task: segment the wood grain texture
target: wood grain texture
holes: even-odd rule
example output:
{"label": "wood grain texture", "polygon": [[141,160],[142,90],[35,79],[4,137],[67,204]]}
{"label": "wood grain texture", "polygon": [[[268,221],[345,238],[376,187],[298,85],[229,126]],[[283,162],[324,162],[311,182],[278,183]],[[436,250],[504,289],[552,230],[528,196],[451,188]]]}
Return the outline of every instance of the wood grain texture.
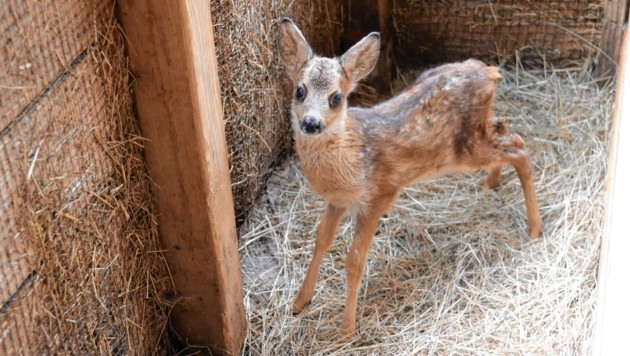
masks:
{"label": "wood grain texture", "polygon": [[367,82],[371,85],[375,86],[381,93],[389,93],[393,94],[391,86],[393,69],[392,54],[394,39],[394,31],[392,27],[392,0],[380,0],[376,1],[368,0],[350,0],[343,2],[343,12],[347,14],[344,24],[345,26],[341,40],[341,46],[343,51],[347,50],[371,32],[375,31],[380,33],[381,47],[379,54],[379,58],[375,68],[368,77]]}
{"label": "wood grain texture", "polygon": [[616,102],[612,119],[613,123],[607,180],[607,202],[604,223],[604,233],[602,238],[598,277],[598,289],[593,348],[592,355],[615,355],[627,349],[627,340],[628,320],[630,320],[630,308],[628,302],[630,290],[627,280],[627,273],[630,269],[630,259],[626,256],[630,250],[630,241],[627,236],[630,229],[628,214],[630,210],[630,156],[630,58],[627,29],[622,44]]}
{"label": "wood grain texture", "polygon": [[220,96],[209,2],[196,0],[181,1],[175,0],[123,0],[118,3],[120,20],[126,35],[131,68],[134,78],[135,97],[142,135],[147,137],[146,157],[150,173],[157,186],[155,196],[159,213],[159,232],[175,285],[177,301],[172,314],[172,324],[182,341],[191,345],[208,345],[214,354],[236,354],[240,349],[246,329],[244,310],[242,302],[242,285]]}
{"label": "wood grain texture", "polygon": [[628,4],[628,0],[607,0],[605,3],[601,43],[600,50],[597,55],[597,64],[595,70],[595,76],[599,77],[613,74],[617,69],[618,64],[621,51],[621,45],[624,27],[627,20]]}

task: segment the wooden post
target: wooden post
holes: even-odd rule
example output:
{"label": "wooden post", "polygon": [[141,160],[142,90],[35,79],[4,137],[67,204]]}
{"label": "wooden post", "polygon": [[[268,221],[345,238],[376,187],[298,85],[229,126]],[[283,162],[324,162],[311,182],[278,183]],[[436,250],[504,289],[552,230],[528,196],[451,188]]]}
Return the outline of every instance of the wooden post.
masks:
{"label": "wooden post", "polygon": [[138,116],[142,133],[147,138],[145,154],[150,174],[156,185],[155,198],[159,215],[159,233],[175,286],[176,303],[172,312],[172,326],[185,345],[207,345],[213,354],[235,354],[239,352],[246,330],[238,249],[219,87],[210,4],[208,0],[119,0],[117,10],[126,38]]}
{"label": "wooden post", "polygon": [[628,7],[628,0],[606,0],[604,7],[604,13],[602,35],[600,47],[600,51],[597,55],[597,64],[595,70],[595,77],[600,77],[613,74],[616,70],[619,59],[624,25],[627,21]]}
{"label": "wooden post", "polygon": [[380,31],[381,39],[381,48],[377,64],[367,81],[378,88],[381,94],[393,95],[391,86],[392,68],[393,31],[392,22],[392,0],[378,0],[375,5],[373,0],[348,0],[343,3],[345,13],[347,14],[341,44],[342,50],[346,50],[363,38],[364,36],[373,31]]}
{"label": "wooden post", "polygon": [[615,108],[612,119],[613,123],[607,179],[607,202],[604,223],[604,233],[602,238],[597,288],[598,289],[593,348],[592,355],[616,355],[628,348],[628,324],[630,320],[630,305],[628,301],[630,294],[630,288],[627,275],[630,270],[630,259],[628,255],[630,248],[628,211],[630,211],[630,155],[630,48],[628,35],[626,29],[622,46]]}

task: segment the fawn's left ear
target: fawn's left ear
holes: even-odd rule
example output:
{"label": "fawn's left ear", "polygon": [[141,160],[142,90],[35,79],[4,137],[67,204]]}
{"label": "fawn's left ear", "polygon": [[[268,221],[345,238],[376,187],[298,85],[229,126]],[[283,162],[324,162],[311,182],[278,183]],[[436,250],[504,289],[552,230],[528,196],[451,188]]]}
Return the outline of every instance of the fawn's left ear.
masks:
{"label": "fawn's left ear", "polygon": [[367,76],[372,71],[378,60],[380,48],[380,34],[377,32],[372,32],[348,50],[341,58],[341,64],[345,74],[351,82],[356,82]]}
{"label": "fawn's left ear", "polygon": [[308,43],[298,28],[290,18],[283,18],[279,25],[279,39],[278,46],[281,59],[294,81],[299,70],[303,67],[305,63],[313,57],[313,52]]}

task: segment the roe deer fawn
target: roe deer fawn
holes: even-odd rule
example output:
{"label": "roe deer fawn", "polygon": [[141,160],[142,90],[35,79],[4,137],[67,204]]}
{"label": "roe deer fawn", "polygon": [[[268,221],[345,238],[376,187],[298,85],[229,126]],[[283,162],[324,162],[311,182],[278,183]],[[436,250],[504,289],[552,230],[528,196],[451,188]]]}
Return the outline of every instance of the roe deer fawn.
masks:
{"label": "roe deer fawn", "polygon": [[339,58],[325,58],[316,56],[298,28],[290,19],[284,18],[279,25],[279,53],[294,85],[291,113],[296,146],[302,169],[313,190],[329,203],[317,229],[315,248],[307,274],[293,305],[294,313],[300,313],[311,300],[320,264],[335,235],[344,213],[348,210],[356,212],[355,235],[346,259],[347,293],[341,331],[344,338],[354,334],[357,296],[367,257],[380,217],[387,213],[403,187],[418,181],[456,171],[486,170],[489,174],[484,185],[494,189],[500,182],[502,165],[509,164],[515,168],[524,192],[529,236],[534,239],[540,235],[541,223],[532,178],[530,161],[522,138],[517,134],[509,134],[506,121],[492,117],[495,83],[502,78],[497,68],[472,59],[459,63],[448,64],[426,71],[416,79],[415,83],[394,97],[371,108],[347,107],[347,98],[357,82],[371,72],[378,58],[380,42],[379,33],[370,33]]}

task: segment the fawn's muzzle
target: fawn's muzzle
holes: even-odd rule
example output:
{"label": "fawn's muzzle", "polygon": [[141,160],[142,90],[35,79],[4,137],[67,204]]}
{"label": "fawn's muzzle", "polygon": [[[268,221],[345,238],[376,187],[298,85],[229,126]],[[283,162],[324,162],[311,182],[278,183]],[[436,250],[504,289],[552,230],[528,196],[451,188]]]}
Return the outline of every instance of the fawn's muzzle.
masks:
{"label": "fawn's muzzle", "polygon": [[307,134],[313,135],[315,134],[319,134],[322,130],[322,125],[321,121],[314,117],[308,116],[310,117],[305,117],[301,122],[300,126],[302,131]]}

